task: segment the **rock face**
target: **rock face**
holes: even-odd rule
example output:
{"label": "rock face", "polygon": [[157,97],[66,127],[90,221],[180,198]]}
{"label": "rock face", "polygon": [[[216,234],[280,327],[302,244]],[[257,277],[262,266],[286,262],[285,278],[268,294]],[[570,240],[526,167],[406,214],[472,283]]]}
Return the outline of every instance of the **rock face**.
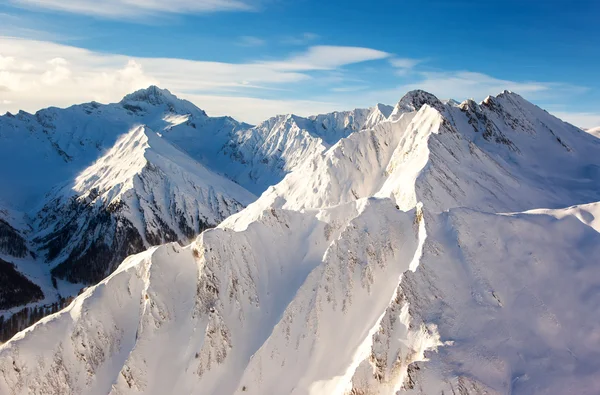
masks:
{"label": "rock face", "polygon": [[[176,393],[211,394],[499,394],[564,393],[595,394],[600,391],[598,292],[600,285],[600,241],[599,140],[541,110],[514,93],[506,92],[479,103],[445,104],[423,91],[409,92],[386,119],[329,143],[301,124],[318,118],[281,117],[266,122],[262,141],[248,134],[247,146],[262,147],[292,164],[282,181],[266,190],[258,200],[199,236],[189,245],[166,244],[126,258],[110,276],[83,292],[69,306],[20,333],[0,347],[0,394],[153,394]],[[86,199],[106,203],[125,189],[109,167],[82,174],[81,184],[99,188]],[[155,136],[142,127],[150,148],[144,150],[147,162],[159,166],[151,156]],[[301,160],[292,153],[309,147],[322,150]],[[90,176],[107,173],[110,184]],[[308,142],[293,147],[294,140]]]}

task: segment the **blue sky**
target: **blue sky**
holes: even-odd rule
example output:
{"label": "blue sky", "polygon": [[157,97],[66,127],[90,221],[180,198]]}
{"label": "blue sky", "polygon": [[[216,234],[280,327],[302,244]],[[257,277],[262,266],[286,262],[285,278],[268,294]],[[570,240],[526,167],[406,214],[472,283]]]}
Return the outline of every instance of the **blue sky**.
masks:
{"label": "blue sky", "polygon": [[92,100],[103,102],[116,101],[127,92],[154,83],[192,101],[212,115],[230,115],[252,124],[277,113],[295,112],[301,115],[373,105],[378,102],[393,104],[408,90],[422,87],[441,98],[480,99],[508,88],[580,127],[600,126],[600,30],[597,26],[600,6],[599,0],[405,1],[221,0],[10,0],[0,2],[0,112],[22,109],[32,111],[50,105],[62,106]]}

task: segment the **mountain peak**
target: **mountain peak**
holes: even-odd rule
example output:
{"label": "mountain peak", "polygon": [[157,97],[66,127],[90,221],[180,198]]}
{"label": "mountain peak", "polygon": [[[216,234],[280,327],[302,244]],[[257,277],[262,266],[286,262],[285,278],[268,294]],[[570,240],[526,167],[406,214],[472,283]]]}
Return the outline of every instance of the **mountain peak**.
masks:
{"label": "mountain peak", "polygon": [[454,107],[456,107],[460,106],[461,103],[454,99],[450,98],[448,99],[442,100],[442,104],[443,103],[447,105]]}
{"label": "mountain peak", "polygon": [[178,100],[180,100],[167,89],[162,89],[154,85],[152,85],[147,88],[138,90],[125,96],[121,101],[121,103],[128,102],[144,102],[155,105],[163,104],[167,102]]}
{"label": "mountain peak", "polygon": [[186,100],[179,98],[166,89],[162,89],[154,85],[152,85],[147,88],[138,90],[125,96],[120,102],[121,105],[130,107],[134,111],[142,109],[147,109],[149,105],[153,107],[166,106],[172,112],[182,114],[195,114],[200,113],[200,115],[207,116],[205,112],[197,107],[192,103]]}
{"label": "mountain peak", "polygon": [[385,104],[379,103],[377,103],[374,108],[375,109],[376,109],[386,118],[388,118],[391,114],[393,110],[393,107]]}
{"label": "mountain peak", "polygon": [[439,111],[444,111],[444,104],[434,95],[425,91],[417,89],[407,92],[396,105],[390,117],[393,120],[399,118],[401,114],[412,112],[420,110],[422,106],[426,104],[434,108]]}
{"label": "mountain peak", "polygon": [[437,109],[441,109],[443,106],[442,102],[435,96],[432,94],[422,90],[412,90],[405,94],[401,99],[398,104],[398,106],[411,111],[418,111],[425,103]]}

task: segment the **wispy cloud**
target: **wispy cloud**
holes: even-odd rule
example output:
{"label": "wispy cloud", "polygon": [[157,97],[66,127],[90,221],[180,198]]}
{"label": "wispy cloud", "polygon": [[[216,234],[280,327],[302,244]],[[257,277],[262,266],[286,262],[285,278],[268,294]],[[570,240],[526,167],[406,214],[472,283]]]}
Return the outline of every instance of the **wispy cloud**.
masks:
{"label": "wispy cloud", "polygon": [[531,81],[515,81],[503,79],[499,79],[483,73],[467,71],[454,71],[450,72],[418,72],[418,77],[414,82],[401,86],[399,90],[423,89],[432,93],[441,98],[451,98],[462,99],[471,98],[480,100],[491,94],[498,93],[506,89],[517,92],[530,98],[540,99],[568,94],[572,95],[585,92],[587,88],[563,83]]}
{"label": "wispy cloud", "polygon": [[62,35],[55,32],[50,32],[43,28],[46,23],[42,22],[38,19],[30,16],[9,14],[0,12],[0,36],[8,36],[34,39],[55,40],[55,41],[59,40],[63,41],[69,39],[74,39],[72,35],[68,37]]}
{"label": "wispy cloud", "polygon": [[258,47],[262,46],[266,44],[266,40],[253,36],[241,36],[238,41],[237,44],[241,46],[248,47]]}
{"label": "wispy cloud", "polygon": [[253,11],[258,5],[258,0],[171,0],[167,1],[161,0],[104,0],[100,1],[94,0],[10,0],[12,4],[26,8],[46,9],[81,14],[110,18],[137,17],[159,13],[200,13],[230,11]]}
{"label": "wispy cloud", "polygon": [[286,36],[281,39],[281,43],[287,45],[306,45],[311,43],[318,39],[319,35],[314,33],[306,32],[296,36]]}
{"label": "wispy cloud", "polygon": [[295,70],[299,71],[306,70],[327,70],[334,69],[341,66],[358,63],[366,61],[382,59],[390,56],[390,54],[385,52],[374,49],[361,47],[335,46],[312,46],[307,51],[290,57],[283,61],[269,62],[264,64],[275,69],[282,70]]}
{"label": "wispy cloud", "polygon": [[[293,84],[317,78],[310,72],[321,70],[333,70],[337,67],[387,56],[384,52],[366,48],[344,47],[323,47],[310,48],[305,52],[277,62],[226,63],[167,58],[143,58],[101,53],[66,45],[34,40],[0,37],[0,113],[22,109],[32,111],[51,105],[64,106],[91,100],[102,102],[116,101],[129,92],[153,84],[168,88],[178,94],[200,97],[219,97],[219,103],[223,103],[225,97],[232,97],[232,102],[240,102],[240,97],[246,97],[244,103],[249,103],[251,96],[258,96],[257,91],[285,88],[290,88]],[[307,109],[310,102],[257,99],[263,109],[274,109],[277,103],[300,103]],[[264,113],[253,112],[250,106],[242,121],[257,122]],[[197,102],[210,113],[214,111],[215,102]],[[292,108],[281,105],[280,110],[271,113],[283,112]],[[236,109],[232,106],[231,115],[236,115]],[[323,101],[318,105],[322,111]]]}
{"label": "wispy cloud", "polygon": [[420,59],[404,58],[400,58],[394,57],[389,60],[390,64],[396,69],[396,74],[400,76],[404,76],[408,74],[419,64],[424,61]]}
{"label": "wispy cloud", "polygon": [[365,90],[369,87],[366,86],[344,86],[340,87],[336,87],[330,89],[333,92],[343,93],[348,92],[354,92],[358,91]]}

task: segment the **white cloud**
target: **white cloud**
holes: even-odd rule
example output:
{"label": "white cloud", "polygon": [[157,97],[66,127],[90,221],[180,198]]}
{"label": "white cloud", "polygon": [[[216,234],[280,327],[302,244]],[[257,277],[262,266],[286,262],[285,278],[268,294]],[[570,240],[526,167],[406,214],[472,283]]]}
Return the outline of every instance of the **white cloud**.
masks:
{"label": "white cloud", "polygon": [[281,62],[267,62],[266,65],[275,69],[284,70],[295,70],[299,71],[312,70],[327,70],[334,69],[341,66],[372,60],[382,59],[391,56],[388,53],[374,49],[359,47],[333,46],[313,46],[308,49],[308,51],[291,57]]}
{"label": "white cloud", "polygon": [[567,95],[571,95],[585,92],[587,88],[561,83],[529,81],[515,81],[500,79],[482,73],[467,71],[459,71],[455,72],[418,72],[420,80],[399,87],[398,91],[407,91],[415,89],[422,89],[442,98],[453,98],[460,100],[471,98],[482,101],[486,96],[499,93],[505,90],[510,90],[518,93],[530,99],[545,99]]}
{"label": "white cloud", "polygon": [[181,94],[180,97],[189,100],[205,110],[209,114],[215,116],[228,115],[238,120],[244,121],[249,123],[256,124],[275,115],[292,113],[301,116],[305,116],[328,112],[335,109],[339,110],[344,109],[344,105],[336,102],[317,101],[309,100],[283,100],[265,99],[253,97],[222,96],[216,95],[187,94]]}
{"label": "white cloud", "polygon": [[13,4],[24,7],[48,9],[81,14],[112,18],[132,17],[137,18],[141,16],[162,13],[201,13],[223,11],[249,11],[255,9],[257,0],[133,0],[104,0],[100,1],[94,0],[10,0]]}
{"label": "white cloud", "polygon": [[556,111],[549,111],[555,116],[578,127],[591,129],[600,126],[600,113],[580,112]]}
{"label": "white cloud", "polygon": [[422,59],[402,58],[391,58],[389,61],[390,63],[396,70],[395,74],[399,76],[405,76],[409,75],[418,64],[422,63]]}
{"label": "white cloud", "polygon": [[266,44],[266,40],[257,37],[251,36],[241,36],[238,41],[238,45],[248,47],[255,47],[262,46]]}
{"label": "white cloud", "polygon": [[421,62],[422,61],[418,59],[406,58],[393,58],[391,59],[390,60],[390,64],[394,67],[400,68],[403,69],[412,68],[416,66],[417,64]]}
{"label": "white cloud", "polygon": [[[327,47],[335,56],[331,59],[323,59],[321,52],[323,47],[309,48],[308,52],[280,62],[260,62],[240,64],[165,58],[138,58],[100,53],[70,46],[47,42],[4,37],[0,37],[0,113],[7,111],[15,112],[21,109],[32,112],[47,106],[65,106],[92,100],[100,102],[115,102],[129,92],[155,84],[168,89],[181,96],[190,95],[216,100],[196,103],[210,114],[216,103],[223,103],[230,97],[231,116],[241,111],[234,103],[246,103],[248,111],[241,120],[255,122],[269,110],[271,114],[295,110],[292,103],[300,108],[312,108],[309,101],[268,100],[250,97],[266,89],[291,88],[291,84],[313,79],[309,71],[334,68],[350,63],[372,59],[382,56],[382,52],[365,48],[341,47]],[[320,102],[314,107],[322,109],[326,107]],[[262,112],[252,108],[261,108]]]}
{"label": "white cloud", "polygon": [[[307,51],[279,61],[244,63],[240,64],[165,58],[139,58],[95,52],[75,47],[48,42],[0,37],[0,114],[21,109],[31,112],[50,106],[65,106],[93,100],[100,102],[116,102],[127,93],[154,84],[170,90],[179,96],[189,98],[210,114],[227,114],[248,122],[255,123],[278,113],[294,112],[300,115],[359,107],[366,107],[378,102],[396,103],[408,90],[421,89],[429,91],[441,98],[465,99],[470,97],[479,100],[507,89],[520,93],[529,100],[554,105],[568,102],[586,89],[566,84],[546,82],[522,82],[499,79],[484,74],[464,71],[454,72],[420,72],[417,66],[410,76],[416,79],[409,83],[386,90],[369,89],[370,83],[340,69],[343,65],[388,57],[387,53],[368,48],[323,46],[311,47]],[[558,116],[580,127],[600,126],[600,114],[556,112]],[[310,100],[295,99],[301,90]],[[311,91],[305,90],[306,83],[310,83]],[[359,95],[350,93],[361,90]],[[283,94],[276,90],[286,90]]]}

